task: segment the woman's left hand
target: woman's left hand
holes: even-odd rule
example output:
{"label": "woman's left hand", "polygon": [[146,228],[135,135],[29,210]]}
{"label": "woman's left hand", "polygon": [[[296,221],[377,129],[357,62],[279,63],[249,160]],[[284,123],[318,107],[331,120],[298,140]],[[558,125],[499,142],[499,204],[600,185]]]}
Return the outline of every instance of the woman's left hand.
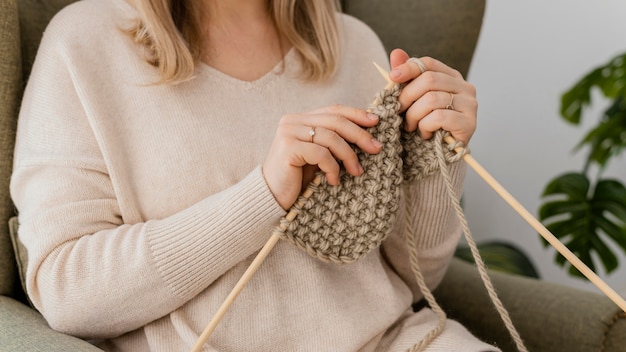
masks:
{"label": "woman's left hand", "polygon": [[407,83],[400,95],[401,112],[406,112],[405,129],[410,132],[418,129],[422,138],[429,139],[435,131],[442,129],[450,132],[453,138],[467,145],[476,128],[477,118],[477,104],[475,87],[464,79],[458,71],[433,58],[427,57],[419,58],[426,70],[422,73],[422,69],[415,61],[407,61],[410,57],[406,52],[400,49],[395,49],[390,56],[392,70],[389,75],[390,79],[398,83]]}

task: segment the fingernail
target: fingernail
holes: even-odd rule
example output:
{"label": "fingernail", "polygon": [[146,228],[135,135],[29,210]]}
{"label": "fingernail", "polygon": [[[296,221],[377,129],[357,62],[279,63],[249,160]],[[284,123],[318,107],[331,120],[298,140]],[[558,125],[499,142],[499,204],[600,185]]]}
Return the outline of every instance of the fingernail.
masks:
{"label": "fingernail", "polygon": [[401,71],[399,69],[395,69],[393,70],[389,73],[389,76],[392,78],[397,78],[401,76]]}
{"label": "fingernail", "polygon": [[363,169],[362,165],[359,164],[358,167],[359,175],[362,175],[364,173],[364,169]]}
{"label": "fingernail", "polygon": [[372,113],[367,113],[367,115],[366,115],[369,119],[373,120],[377,120],[378,118],[378,116]]}
{"label": "fingernail", "polygon": [[372,137],[371,142],[376,148],[380,148],[382,145],[382,143],[376,139]]}

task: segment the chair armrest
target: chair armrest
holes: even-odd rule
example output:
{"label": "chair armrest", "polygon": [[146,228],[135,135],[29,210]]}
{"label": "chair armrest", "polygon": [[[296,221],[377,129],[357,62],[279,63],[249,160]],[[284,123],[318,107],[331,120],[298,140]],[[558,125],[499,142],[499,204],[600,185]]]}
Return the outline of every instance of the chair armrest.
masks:
{"label": "chair armrest", "polygon": [[[529,350],[534,351],[555,351],[581,352],[596,351],[612,352],[622,351],[626,343],[626,315],[612,301],[602,295],[539,280],[493,271],[489,274],[501,300],[508,311],[514,324]],[[447,312],[450,318],[457,320],[463,324],[473,333],[487,342],[495,344],[505,351],[512,351],[516,349],[504,325],[490,300],[474,265],[454,259],[446,276],[435,292],[438,301]]]}
{"label": "chair armrest", "polygon": [[0,296],[0,340],[0,350],[5,351],[23,352],[54,351],[62,351],[85,352],[92,351],[96,352],[101,350],[83,340],[52,330],[48,325],[43,317],[34,310],[20,302],[6,296]]}

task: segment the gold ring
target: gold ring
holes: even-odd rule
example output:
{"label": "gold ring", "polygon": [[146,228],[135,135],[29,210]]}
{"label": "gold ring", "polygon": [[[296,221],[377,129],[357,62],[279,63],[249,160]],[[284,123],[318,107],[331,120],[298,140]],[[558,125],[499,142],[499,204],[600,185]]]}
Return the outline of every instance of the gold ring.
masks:
{"label": "gold ring", "polygon": [[310,143],[314,143],[314,137],[316,133],[315,128],[315,126],[311,127],[311,128],[308,133],[310,137]]}
{"label": "gold ring", "polygon": [[454,110],[453,102],[454,98],[454,94],[451,92],[449,92],[450,96],[450,101],[445,107],[445,109]]}

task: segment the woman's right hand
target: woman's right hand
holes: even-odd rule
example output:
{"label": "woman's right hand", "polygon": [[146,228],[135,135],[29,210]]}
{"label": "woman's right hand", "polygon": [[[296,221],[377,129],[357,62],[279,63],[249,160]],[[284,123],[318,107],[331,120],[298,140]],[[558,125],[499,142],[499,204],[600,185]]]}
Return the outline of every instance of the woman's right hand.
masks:
{"label": "woman's right hand", "polygon": [[[334,105],[306,113],[285,115],[281,119],[269,152],[263,164],[263,174],[270,190],[283,209],[289,209],[306,185],[312,180],[317,169],[323,171],[330,185],[339,185],[340,161],[348,173],[356,177],[363,173],[363,169],[350,143],[354,144],[367,153],[374,154],[380,152],[382,146],[365,128],[376,126],[379,117],[364,110],[340,105]],[[312,137],[310,131],[315,131]]]}

